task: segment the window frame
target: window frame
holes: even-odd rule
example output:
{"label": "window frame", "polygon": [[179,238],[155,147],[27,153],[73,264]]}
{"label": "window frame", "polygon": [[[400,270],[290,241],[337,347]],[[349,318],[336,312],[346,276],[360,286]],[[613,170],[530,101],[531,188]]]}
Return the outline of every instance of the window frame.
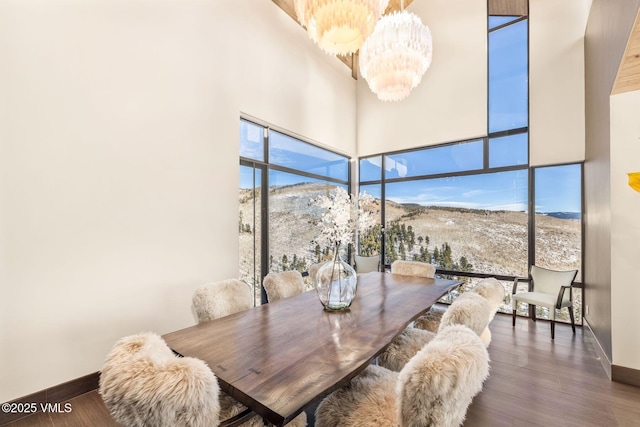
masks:
{"label": "window frame", "polygon": [[[269,193],[270,183],[269,176],[271,171],[282,172],[308,178],[326,181],[345,186],[350,195],[352,187],[352,158],[346,154],[307,139],[278,127],[245,115],[240,115],[240,123],[244,121],[263,128],[264,161],[239,156],[239,166],[248,166],[260,169],[262,188],[267,190],[261,192],[261,210],[260,214],[261,228],[261,260],[260,271],[261,303],[268,303],[266,292],[263,285],[263,279],[270,272],[269,265],[270,251],[269,226]],[[342,180],[328,176],[321,175],[270,163],[270,130],[291,138],[343,157],[347,160],[347,180]]]}

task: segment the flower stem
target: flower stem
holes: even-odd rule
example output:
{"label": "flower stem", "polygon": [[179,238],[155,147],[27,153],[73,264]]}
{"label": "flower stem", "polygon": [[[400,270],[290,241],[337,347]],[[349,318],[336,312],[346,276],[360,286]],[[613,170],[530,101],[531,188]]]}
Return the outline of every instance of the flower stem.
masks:
{"label": "flower stem", "polygon": [[[332,266],[332,270],[331,277],[329,282],[328,297],[327,303],[329,304],[331,300],[330,301],[331,296],[331,292],[333,288],[332,284],[333,284],[335,270],[335,266],[338,259],[339,253],[339,244],[336,244],[335,250],[334,253],[334,257]],[[340,276],[338,273],[338,278],[340,282],[340,288],[342,288],[342,284],[341,281]],[[339,302],[342,294],[342,289],[340,289],[339,298]]]}

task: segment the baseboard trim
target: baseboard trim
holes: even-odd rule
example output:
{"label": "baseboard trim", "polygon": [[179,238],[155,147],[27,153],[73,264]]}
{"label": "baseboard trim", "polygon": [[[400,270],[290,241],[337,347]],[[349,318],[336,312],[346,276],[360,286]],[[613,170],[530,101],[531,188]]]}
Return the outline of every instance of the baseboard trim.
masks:
{"label": "baseboard trim", "polygon": [[640,387],[640,370],[635,369],[616,365],[612,365],[612,380],[616,382],[622,383],[638,387]]}
{"label": "baseboard trim", "polygon": [[612,364],[594,333],[587,319],[583,317],[583,324],[587,328],[583,328],[583,332],[586,332],[590,339],[594,344],[594,348],[603,368],[605,371],[609,379],[612,380]]}
{"label": "baseboard trim", "polygon": [[[26,396],[24,396],[7,403],[9,404],[18,403],[36,403],[38,413],[40,410],[40,404],[49,403],[64,403],[73,398],[97,389],[99,384],[99,372],[95,372],[84,376],[40,391]],[[0,414],[0,426],[13,422],[32,414],[23,411],[12,413],[5,413],[3,410]]]}

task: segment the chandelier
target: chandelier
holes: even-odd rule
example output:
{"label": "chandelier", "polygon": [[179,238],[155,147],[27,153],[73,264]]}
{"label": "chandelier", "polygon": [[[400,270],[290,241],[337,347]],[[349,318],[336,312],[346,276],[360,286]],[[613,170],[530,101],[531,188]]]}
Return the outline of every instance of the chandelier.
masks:
{"label": "chandelier", "polygon": [[378,22],[373,33],[369,36],[361,48],[359,54],[359,66],[361,74],[367,82],[371,90],[381,101],[398,101],[406,98],[419,83],[432,62],[432,40],[430,31],[415,14],[403,10],[382,17]]}
{"label": "chandelier", "polygon": [[338,55],[345,55],[356,52],[365,40],[373,32],[375,26],[387,7],[389,0],[295,0],[295,9],[299,21],[306,28],[309,35],[320,48],[329,54]]}

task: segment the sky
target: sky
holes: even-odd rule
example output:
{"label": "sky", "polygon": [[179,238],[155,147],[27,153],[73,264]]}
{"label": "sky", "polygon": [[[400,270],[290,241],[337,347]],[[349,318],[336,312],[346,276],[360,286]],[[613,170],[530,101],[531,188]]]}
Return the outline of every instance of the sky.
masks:
{"label": "sky", "polygon": [[[516,171],[411,181],[405,181],[386,184],[386,198],[399,203],[412,203],[427,206],[444,206],[477,209],[527,211],[528,188],[527,183],[527,169]],[[581,169],[579,164],[538,168],[535,173],[536,185],[536,212],[542,213],[559,212],[581,212]],[[303,182],[321,182],[321,181],[275,171],[270,171],[271,180],[274,185],[286,185]],[[252,180],[252,169],[248,167],[241,167],[241,188],[250,188]],[[380,184],[362,186],[361,190],[375,197],[380,197]]]}
{"label": "sky", "polygon": [[[386,195],[387,199],[402,203],[414,203],[426,206],[443,206],[476,209],[526,211],[528,197],[527,170],[522,170],[487,174],[402,182],[387,184]],[[569,165],[536,169],[535,211],[540,213],[559,212],[581,212],[581,176],[580,165]],[[373,195],[380,186],[365,186],[362,189]]]}

